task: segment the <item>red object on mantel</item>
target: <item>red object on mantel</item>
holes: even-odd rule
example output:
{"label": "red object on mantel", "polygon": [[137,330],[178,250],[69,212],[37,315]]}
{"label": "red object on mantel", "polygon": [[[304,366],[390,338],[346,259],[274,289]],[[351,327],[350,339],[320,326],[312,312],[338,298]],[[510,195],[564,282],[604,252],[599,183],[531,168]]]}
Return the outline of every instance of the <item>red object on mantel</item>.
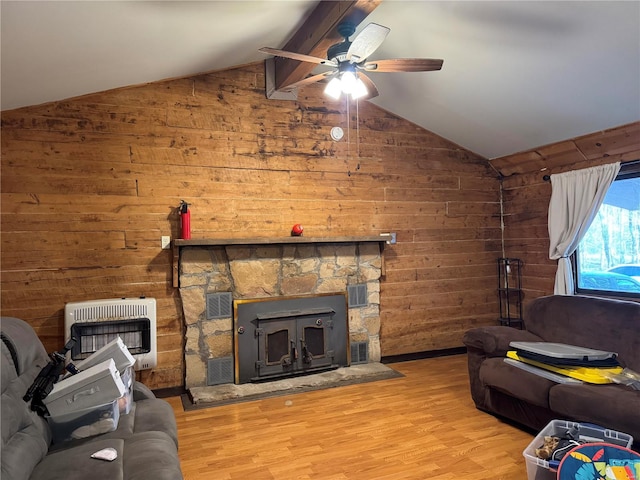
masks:
{"label": "red object on mantel", "polygon": [[191,213],[188,207],[190,205],[183,200],[182,199],[179,208],[179,214],[181,218],[181,239],[191,239],[191,235],[190,218]]}
{"label": "red object on mantel", "polygon": [[302,236],[303,234],[303,228],[300,224],[296,224],[292,227],[291,236]]}

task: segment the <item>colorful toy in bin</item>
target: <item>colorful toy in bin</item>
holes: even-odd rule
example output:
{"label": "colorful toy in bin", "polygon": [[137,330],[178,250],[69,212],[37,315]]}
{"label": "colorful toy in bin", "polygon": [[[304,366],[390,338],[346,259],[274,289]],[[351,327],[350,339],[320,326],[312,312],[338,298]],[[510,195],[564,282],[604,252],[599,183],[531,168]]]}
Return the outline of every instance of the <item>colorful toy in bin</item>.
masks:
{"label": "colorful toy in bin", "polygon": [[560,463],[557,476],[558,480],[640,480],[640,454],[621,446],[608,443],[586,443],[570,450]]}

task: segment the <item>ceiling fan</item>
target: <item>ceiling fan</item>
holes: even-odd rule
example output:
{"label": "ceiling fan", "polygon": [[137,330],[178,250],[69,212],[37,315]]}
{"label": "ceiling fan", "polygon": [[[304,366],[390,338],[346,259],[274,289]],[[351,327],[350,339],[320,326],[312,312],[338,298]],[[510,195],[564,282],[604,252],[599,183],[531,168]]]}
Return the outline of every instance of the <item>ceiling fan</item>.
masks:
{"label": "ceiling fan", "polygon": [[337,30],[344,40],[328,48],[326,59],[298,53],[267,47],[259,48],[261,52],[280,57],[332,67],[329,71],[310,76],[287,86],[287,91],[330,78],[324,93],[338,100],[342,93],[349,95],[353,98],[372,98],[378,95],[378,90],[373,82],[365,73],[436,71],[442,68],[443,60],[437,59],[401,58],[369,61],[368,57],[378,49],[390,31],[388,27],[372,23],[368,24],[351,42],[348,38],[354,34],[356,28],[355,24],[350,22],[344,22],[338,25]]}

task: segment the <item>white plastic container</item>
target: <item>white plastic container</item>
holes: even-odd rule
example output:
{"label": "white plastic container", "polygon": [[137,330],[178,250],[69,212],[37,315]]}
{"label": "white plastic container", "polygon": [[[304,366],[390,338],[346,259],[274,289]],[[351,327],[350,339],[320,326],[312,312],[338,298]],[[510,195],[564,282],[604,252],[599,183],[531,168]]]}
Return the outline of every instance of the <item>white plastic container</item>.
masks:
{"label": "white plastic container", "polygon": [[117,369],[122,374],[127,367],[133,366],[136,360],[130,352],[120,337],[117,337],[103,347],[93,353],[85,359],[75,364],[76,367],[80,370],[85,370],[93,366],[101,363],[111,358],[114,360]]}
{"label": "white plastic container", "polygon": [[118,405],[118,400],[114,400],[109,403],[75,411],[68,414],[46,417],[51,430],[54,443],[59,443],[70,440],[84,438],[116,430],[119,421],[120,413]]}
{"label": "white plastic container", "polygon": [[106,404],[123,396],[126,390],[113,359],[109,359],[77,374],[66,378],[55,384],[51,392],[45,397],[43,401],[50,415],[55,417]]}
{"label": "white plastic container", "polygon": [[566,431],[572,428],[578,428],[578,440],[586,442],[605,442],[628,448],[630,448],[633,442],[633,437],[627,434],[603,428],[592,424],[580,423],[562,420],[553,420],[543,429],[527,447],[523,452],[526,461],[527,475],[528,480],[556,480],[558,467],[560,462],[556,461],[548,461],[538,458],[535,454],[535,450],[543,445],[545,436],[554,436],[559,437],[563,436]]}

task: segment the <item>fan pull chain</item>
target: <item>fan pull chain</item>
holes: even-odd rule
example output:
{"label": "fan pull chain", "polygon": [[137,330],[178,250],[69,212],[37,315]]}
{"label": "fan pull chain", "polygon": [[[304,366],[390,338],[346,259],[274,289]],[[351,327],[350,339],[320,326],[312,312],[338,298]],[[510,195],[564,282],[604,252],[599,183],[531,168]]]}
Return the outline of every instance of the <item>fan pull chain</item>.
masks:
{"label": "fan pull chain", "polygon": [[360,140],[359,129],[359,99],[356,99],[356,138],[357,154],[357,158],[358,162],[357,164],[356,171],[360,171],[360,145],[359,138]]}
{"label": "fan pull chain", "polygon": [[351,176],[351,172],[349,167],[350,161],[350,104],[349,100],[348,95],[345,95],[346,106],[347,118],[347,158],[348,174],[349,178]]}
{"label": "fan pull chain", "polygon": [[[347,127],[347,156],[348,176],[351,177],[351,171],[349,167],[350,161],[350,133],[351,129],[350,124],[350,102],[348,96],[346,96]],[[359,171],[361,167],[360,160],[360,151],[359,118],[359,101],[360,100],[356,99],[356,155],[358,160],[355,171]]]}

